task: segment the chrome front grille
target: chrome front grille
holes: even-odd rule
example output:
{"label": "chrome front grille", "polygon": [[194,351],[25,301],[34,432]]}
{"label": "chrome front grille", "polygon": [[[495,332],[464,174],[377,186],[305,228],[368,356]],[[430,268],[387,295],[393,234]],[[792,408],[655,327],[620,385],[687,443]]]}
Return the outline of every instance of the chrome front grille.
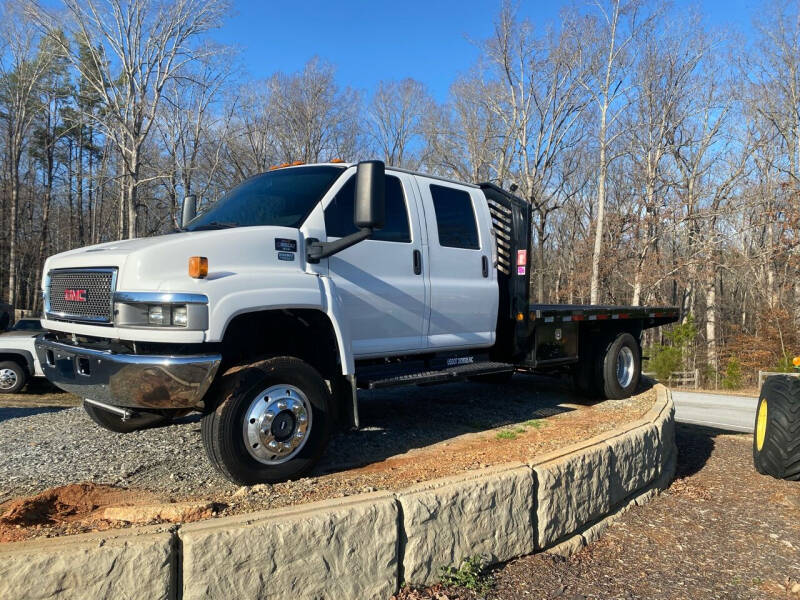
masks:
{"label": "chrome front grille", "polygon": [[115,292],[117,268],[92,268],[90,269],[60,269],[51,271],[48,276],[45,310],[48,318],[97,323],[108,323],[112,322],[113,306],[113,293]]}

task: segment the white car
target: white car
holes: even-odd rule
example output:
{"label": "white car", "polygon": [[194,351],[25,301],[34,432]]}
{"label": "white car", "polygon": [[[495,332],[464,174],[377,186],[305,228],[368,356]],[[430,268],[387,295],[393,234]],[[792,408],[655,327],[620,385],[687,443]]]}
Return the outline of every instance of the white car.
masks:
{"label": "white car", "polygon": [[0,335],[0,394],[9,394],[19,392],[31,377],[44,377],[36,352],[34,344],[36,337],[45,331],[38,319],[26,319],[19,319],[10,330]]}

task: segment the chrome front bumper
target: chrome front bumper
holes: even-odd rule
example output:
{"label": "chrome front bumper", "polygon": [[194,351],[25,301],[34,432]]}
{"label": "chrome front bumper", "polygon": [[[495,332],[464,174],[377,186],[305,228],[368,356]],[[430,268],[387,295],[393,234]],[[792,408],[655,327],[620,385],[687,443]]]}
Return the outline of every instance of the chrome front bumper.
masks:
{"label": "chrome front bumper", "polygon": [[40,364],[47,379],[62,389],[82,397],[116,406],[145,409],[202,408],[202,399],[214,379],[221,360],[220,354],[173,356],[121,354],[85,348],[52,340],[45,335],[37,338],[35,345]]}

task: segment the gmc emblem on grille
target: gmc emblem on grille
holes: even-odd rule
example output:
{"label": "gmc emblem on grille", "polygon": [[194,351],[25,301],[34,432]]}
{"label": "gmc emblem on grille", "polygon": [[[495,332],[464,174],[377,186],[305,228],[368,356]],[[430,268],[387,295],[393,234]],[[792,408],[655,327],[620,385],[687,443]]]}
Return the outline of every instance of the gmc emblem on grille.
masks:
{"label": "gmc emblem on grille", "polygon": [[66,301],[79,302],[85,302],[87,301],[85,289],[65,289],[64,298]]}

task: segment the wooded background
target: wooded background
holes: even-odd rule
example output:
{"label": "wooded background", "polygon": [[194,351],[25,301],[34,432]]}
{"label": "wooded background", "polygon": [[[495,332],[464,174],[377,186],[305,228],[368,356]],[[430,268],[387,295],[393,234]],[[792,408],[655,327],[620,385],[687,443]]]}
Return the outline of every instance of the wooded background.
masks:
{"label": "wooded background", "polygon": [[708,26],[702,13],[657,2],[608,0],[565,6],[557,23],[534,23],[518,18],[514,3],[499,3],[492,37],[480,42],[480,57],[468,72],[458,75],[444,104],[435,101],[418,80],[383,81],[373,90],[353,90],[337,83],[335,65],[315,57],[300,71],[251,82],[238,68],[235,50],[214,43],[213,35],[231,10],[225,0],[64,0],[56,11],[26,0],[0,2],[0,295],[19,308],[41,310],[40,278],[46,256],[88,244],[171,231],[176,225],[182,196],[196,193],[202,209],[242,179],[284,162],[381,158],[390,164],[472,181],[493,181],[529,200],[534,213],[533,299],[543,302],[679,305],[683,316],[681,327],[647,340],[654,369],[699,369],[708,386],[745,384],[758,368],[789,369],[793,352],[800,352],[800,252],[798,248],[800,164],[800,16],[797,2],[758,4],[750,36]]}

